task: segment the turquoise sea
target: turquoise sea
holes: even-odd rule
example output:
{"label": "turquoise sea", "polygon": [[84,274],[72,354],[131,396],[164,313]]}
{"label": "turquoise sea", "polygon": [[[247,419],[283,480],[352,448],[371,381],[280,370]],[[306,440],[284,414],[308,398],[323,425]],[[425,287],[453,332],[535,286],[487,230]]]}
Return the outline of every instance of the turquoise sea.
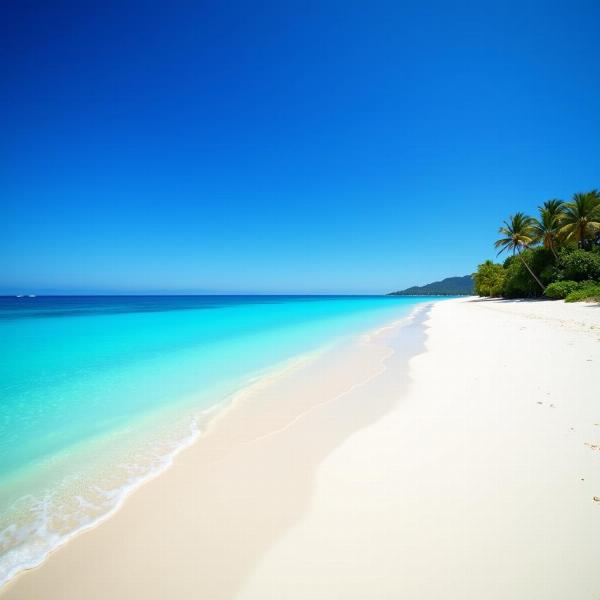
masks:
{"label": "turquoise sea", "polygon": [[0,585],[21,569],[38,564],[48,552],[79,531],[110,515],[133,487],[167,466],[175,453],[198,436],[210,413],[227,404],[227,399],[254,380],[298,356],[314,352],[406,315],[414,306],[432,298],[401,297],[263,296],[0,297]]}

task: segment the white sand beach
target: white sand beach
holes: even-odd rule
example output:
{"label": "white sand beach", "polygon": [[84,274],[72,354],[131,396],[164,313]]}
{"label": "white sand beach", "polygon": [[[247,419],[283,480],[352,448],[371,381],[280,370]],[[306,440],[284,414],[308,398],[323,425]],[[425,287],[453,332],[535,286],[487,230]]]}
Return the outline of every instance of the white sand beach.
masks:
{"label": "white sand beach", "polygon": [[[0,591],[0,598],[25,600],[205,598],[211,600],[384,600],[481,600],[598,600],[600,596],[600,500],[600,441],[600,306],[561,302],[460,299],[436,302],[428,312],[425,333],[417,317],[409,327],[397,325],[362,338],[359,342],[295,367],[283,376],[251,390],[220,416],[197,443],[179,455],[170,469],[135,492],[112,518],[56,550],[42,566],[18,576]],[[405,348],[418,348],[419,354],[408,361]]]}

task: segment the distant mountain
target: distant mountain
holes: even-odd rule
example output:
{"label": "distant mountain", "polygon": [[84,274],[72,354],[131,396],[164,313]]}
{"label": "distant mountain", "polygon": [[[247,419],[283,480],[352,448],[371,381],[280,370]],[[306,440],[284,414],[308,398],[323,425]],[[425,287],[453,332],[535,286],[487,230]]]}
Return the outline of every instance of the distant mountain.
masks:
{"label": "distant mountain", "polygon": [[451,277],[422,286],[415,286],[399,291],[393,292],[388,295],[469,295],[474,295],[474,283],[471,275],[467,275],[462,277]]}

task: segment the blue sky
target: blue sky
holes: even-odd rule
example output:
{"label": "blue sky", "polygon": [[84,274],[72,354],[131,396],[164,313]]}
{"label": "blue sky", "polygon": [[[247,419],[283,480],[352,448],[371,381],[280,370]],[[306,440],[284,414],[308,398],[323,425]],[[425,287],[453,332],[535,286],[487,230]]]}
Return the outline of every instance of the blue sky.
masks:
{"label": "blue sky", "polygon": [[596,2],[341,2],[4,2],[0,9],[2,36],[0,95],[0,189],[3,215],[0,232],[0,292],[309,292],[378,293],[473,271],[478,262],[494,256],[493,244],[500,221],[516,210],[532,211],[544,200],[600,186],[600,4]]}

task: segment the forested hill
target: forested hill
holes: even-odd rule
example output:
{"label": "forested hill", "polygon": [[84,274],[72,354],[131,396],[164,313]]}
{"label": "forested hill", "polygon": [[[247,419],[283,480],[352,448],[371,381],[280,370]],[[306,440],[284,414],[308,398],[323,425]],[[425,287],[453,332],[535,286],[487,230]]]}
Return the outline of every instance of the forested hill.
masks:
{"label": "forested hill", "polygon": [[399,291],[393,292],[387,295],[474,295],[474,283],[471,275],[467,275],[462,277],[451,277],[422,286],[415,286]]}

